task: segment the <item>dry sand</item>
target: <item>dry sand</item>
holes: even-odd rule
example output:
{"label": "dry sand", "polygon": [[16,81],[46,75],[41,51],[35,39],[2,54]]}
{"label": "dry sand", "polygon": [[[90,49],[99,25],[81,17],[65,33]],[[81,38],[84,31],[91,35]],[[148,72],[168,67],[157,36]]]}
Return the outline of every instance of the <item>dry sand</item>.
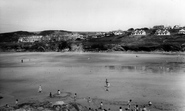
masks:
{"label": "dry sand", "polygon": [[[42,53],[34,52],[28,52],[24,53],[0,53],[0,96],[4,97],[0,101],[0,106],[7,104],[14,105],[16,99],[19,99],[19,103],[23,103],[30,100],[49,101],[54,102],[60,100],[67,102],[73,101],[72,96],[77,93],[77,102],[85,106],[95,108],[99,107],[101,101],[105,104],[103,108],[110,108],[116,111],[121,106],[125,109],[128,100],[133,99],[133,104],[146,105],[148,101],[152,101],[153,105],[150,109],[154,111],[166,110],[185,111],[185,60],[184,55],[156,54],[124,54],[102,53],[66,53],[46,52]],[[48,98],[50,91],[54,94],[60,89],[64,97],[58,98]],[[106,77],[111,84],[109,91],[105,91],[105,81]],[[91,97],[93,101],[89,105],[87,102],[87,97]],[[37,92],[40,84],[43,90],[41,94]],[[20,63],[22,59],[24,63]]]}

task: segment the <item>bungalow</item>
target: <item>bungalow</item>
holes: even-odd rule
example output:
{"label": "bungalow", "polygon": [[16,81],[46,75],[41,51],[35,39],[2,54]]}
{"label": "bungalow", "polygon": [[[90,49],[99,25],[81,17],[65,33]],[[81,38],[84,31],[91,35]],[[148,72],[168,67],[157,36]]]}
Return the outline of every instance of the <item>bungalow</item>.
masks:
{"label": "bungalow", "polygon": [[165,29],[166,30],[157,30],[155,33],[155,35],[159,36],[163,35],[162,36],[166,35],[170,35],[170,32],[169,31]]}
{"label": "bungalow", "polygon": [[134,30],[131,35],[146,35],[146,32],[143,30]]}
{"label": "bungalow", "polygon": [[123,31],[119,30],[115,31],[113,31],[114,35],[122,35],[123,33]]}
{"label": "bungalow", "polygon": [[179,30],[178,34],[185,34],[185,29],[180,29],[182,30]]}

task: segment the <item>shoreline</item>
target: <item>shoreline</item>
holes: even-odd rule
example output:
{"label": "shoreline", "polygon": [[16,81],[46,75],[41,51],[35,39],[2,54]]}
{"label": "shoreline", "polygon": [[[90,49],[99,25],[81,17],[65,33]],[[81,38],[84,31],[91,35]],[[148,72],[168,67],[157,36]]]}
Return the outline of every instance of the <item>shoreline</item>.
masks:
{"label": "shoreline", "polygon": [[4,54],[9,53],[85,53],[83,54],[88,53],[103,53],[101,54],[105,53],[108,54],[106,53],[113,54],[167,54],[171,55],[169,54],[174,55],[178,54],[183,55],[185,55],[185,52],[181,52],[177,51],[178,52],[168,51],[170,52],[162,51],[153,51],[149,52],[145,51],[110,51],[112,52],[108,51],[72,51],[60,52],[62,51],[58,52],[54,51],[38,52],[34,51],[35,52],[27,51],[23,52],[9,51],[0,51],[0,53],[6,53]]}

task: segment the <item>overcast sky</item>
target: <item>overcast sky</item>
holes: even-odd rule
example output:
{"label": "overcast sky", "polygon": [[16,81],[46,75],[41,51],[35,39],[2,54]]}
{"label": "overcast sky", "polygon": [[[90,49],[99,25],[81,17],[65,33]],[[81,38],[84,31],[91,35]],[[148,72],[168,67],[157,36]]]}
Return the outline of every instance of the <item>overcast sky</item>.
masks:
{"label": "overcast sky", "polygon": [[58,30],[81,31],[108,31],[120,29],[122,30],[126,30],[129,28],[151,27],[154,25],[161,25],[159,24],[168,25],[172,26],[176,24],[178,25],[185,26],[185,0],[0,0],[0,33],[5,32],[17,31],[21,30],[30,31],[53,30]]}

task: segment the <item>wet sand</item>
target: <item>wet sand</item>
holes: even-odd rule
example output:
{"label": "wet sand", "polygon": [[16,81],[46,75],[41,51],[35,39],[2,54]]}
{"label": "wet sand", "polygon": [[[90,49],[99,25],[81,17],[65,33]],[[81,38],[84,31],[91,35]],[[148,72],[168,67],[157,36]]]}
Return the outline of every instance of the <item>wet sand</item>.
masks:
{"label": "wet sand", "polygon": [[[116,110],[121,106],[125,109],[128,100],[133,99],[133,104],[146,105],[148,101],[152,101],[153,105],[150,109],[157,111],[164,110],[185,110],[185,88],[184,90],[185,82],[185,62],[184,55],[177,55],[151,54],[124,54],[102,53],[66,53],[46,52],[42,53],[36,52],[29,52],[25,53],[0,53],[0,96],[4,97],[0,101],[0,106],[7,104],[14,105],[17,98],[21,104],[30,100],[49,101],[54,102],[60,100],[67,102],[73,101],[72,96],[77,93],[77,102],[85,106],[90,107],[97,108],[101,101],[105,104],[105,108],[109,108]],[[70,95],[63,98],[48,98],[50,91],[54,94],[60,89],[62,93],[69,91]],[[106,77],[111,84],[109,91],[105,91],[105,81]],[[91,97],[93,101],[89,106],[86,99],[86,98]],[[43,90],[41,94],[37,92],[40,84]],[[22,59],[24,63],[20,63]]]}

